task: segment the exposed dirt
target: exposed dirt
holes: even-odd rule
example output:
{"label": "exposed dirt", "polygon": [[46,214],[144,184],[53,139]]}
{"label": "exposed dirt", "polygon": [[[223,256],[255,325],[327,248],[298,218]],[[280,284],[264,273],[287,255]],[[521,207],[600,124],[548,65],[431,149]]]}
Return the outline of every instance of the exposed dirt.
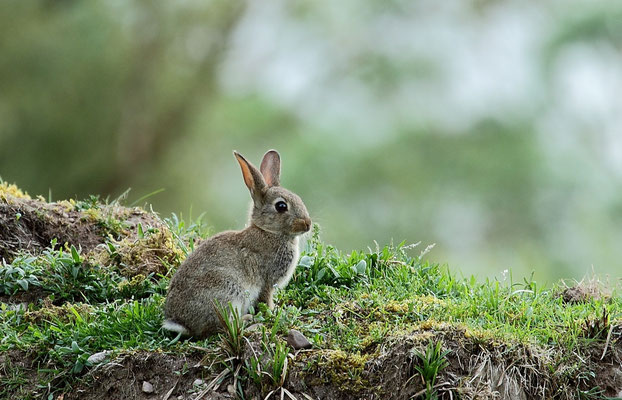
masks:
{"label": "exposed dirt", "polygon": [[[125,399],[190,399],[195,397],[212,377],[208,368],[201,364],[202,354],[198,352],[191,354],[180,354],[145,352],[144,351],[128,354],[122,354],[110,362],[93,368],[88,373],[84,383],[65,395],[64,400],[74,399],[79,400],[83,399],[100,400]],[[234,397],[227,393],[225,385],[225,393],[213,392],[203,399],[229,399]],[[153,393],[144,393],[143,388],[143,382],[148,382],[153,388]],[[197,379],[205,382],[200,385],[192,385]]]}
{"label": "exposed dirt", "polygon": [[567,287],[561,292],[561,296],[564,302],[568,304],[572,304],[583,303],[595,300],[606,300],[611,297],[611,293],[606,288],[604,284],[595,278],[587,280],[587,279],[575,283],[573,286]]}
{"label": "exposed dirt", "polygon": [[6,295],[4,294],[0,295],[0,303],[5,303],[13,305],[19,305],[27,308],[27,303],[34,303],[38,301],[46,298],[50,293],[47,291],[37,287],[32,287],[27,291],[20,291],[13,295]]}
{"label": "exposed dirt", "polygon": [[[366,354],[350,354],[326,350],[304,350],[293,353],[284,387],[297,399],[310,398],[317,399],[405,400],[424,393],[425,386],[415,369],[418,362],[415,352],[424,350],[430,340],[442,340],[444,349],[451,351],[448,357],[449,365],[439,376],[435,387],[441,399],[536,399],[547,398],[570,399],[578,398],[576,387],[587,389],[598,385],[605,396],[614,397],[622,391],[622,329],[618,328],[609,343],[604,360],[600,360],[605,342],[594,344],[589,354],[583,354],[585,364],[576,359],[578,368],[575,372],[564,369],[564,364],[559,364],[557,371],[551,372],[550,367],[559,361],[541,349],[518,344],[510,345],[469,337],[466,331],[449,326],[418,330],[406,335],[388,338],[383,345]],[[122,355],[109,363],[91,370],[88,374],[89,380],[66,395],[64,399],[85,399],[108,400],[124,398],[141,399],[236,399],[230,392],[234,374],[229,374],[213,388],[203,391],[207,384],[223,370],[222,364],[202,365],[201,360],[205,353],[198,351],[191,355],[141,352]],[[248,380],[244,383],[246,398],[263,399],[267,396]],[[145,394],[142,390],[143,381],[149,381],[154,388],[154,394]],[[257,352],[260,348],[257,336],[251,335],[249,343]],[[585,373],[588,366],[596,372],[595,377]],[[192,386],[197,378],[205,383],[201,386]],[[279,389],[272,396],[280,397]],[[246,356],[253,352],[247,348]]]}
{"label": "exposed dirt", "polygon": [[23,198],[9,197],[7,202],[0,201],[0,257],[9,262],[20,252],[26,251],[33,254],[37,254],[45,248],[50,246],[51,239],[57,239],[59,244],[67,243],[77,246],[81,246],[84,251],[88,251],[104,241],[104,230],[100,225],[85,217],[78,211],[57,203],[47,203],[42,201]]}
{"label": "exposed dirt", "polygon": [[[8,263],[21,252],[27,252],[31,254],[37,254],[49,246],[53,239],[57,240],[57,245],[69,244],[82,249],[82,253],[88,253],[106,241],[111,233],[119,238],[128,238],[135,239],[137,235],[137,227],[139,223],[145,228],[149,227],[162,228],[164,224],[153,215],[138,208],[129,208],[116,205],[109,205],[95,211],[91,210],[78,210],[71,202],[65,201],[54,203],[48,203],[39,199],[20,198],[5,194],[0,201],[0,259],[5,259]],[[116,232],[111,232],[112,228],[106,225],[106,219],[113,221],[124,221]]]}

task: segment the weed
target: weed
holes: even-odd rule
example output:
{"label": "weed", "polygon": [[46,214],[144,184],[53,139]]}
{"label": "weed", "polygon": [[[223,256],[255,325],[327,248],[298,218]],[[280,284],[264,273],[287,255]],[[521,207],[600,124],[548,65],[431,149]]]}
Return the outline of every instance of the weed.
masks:
{"label": "weed", "polygon": [[289,346],[283,341],[276,336],[274,328],[269,333],[265,326],[261,326],[261,330],[260,353],[251,347],[252,355],[245,362],[244,369],[251,382],[252,381],[266,399],[280,391],[281,399],[284,395],[293,396],[284,386],[288,370]]}
{"label": "weed", "polygon": [[177,245],[183,252],[186,256],[194,250],[196,243],[207,236],[208,230],[203,223],[203,213],[193,222],[189,224],[186,223],[181,216],[174,213],[169,218],[165,218],[164,221],[167,225],[175,239]]}
{"label": "weed", "polygon": [[28,381],[24,375],[24,371],[18,366],[14,365],[10,358],[6,357],[4,361],[0,366],[0,398],[8,398],[10,394],[20,390],[21,387],[25,385]]}
{"label": "weed", "polygon": [[13,295],[19,291],[28,291],[30,287],[40,285],[38,278],[32,272],[27,269],[23,268],[23,265],[29,265],[36,260],[36,257],[24,255],[17,257],[12,264],[7,264],[3,258],[0,268],[0,294]]}
{"label": "weed", "polygon": [[216,300],[214,305],[216,308],[219,319],[224,329],[224,332],[219,334],[221,347],[225,354],[231,359],[236,361],[240,359],[244,351],[244,333],[245,323],[240,314],[239,310],[230,303],[222,305]]}
{"label": "weed", "polygon": [[430,342],[423,353],[417,350],[413,350],[413,354],[418,360],[418,364],[413,367],[420,375],[425,386],[425,390],[424,395],[426,400],[437,399],[437,394],[435,388],[436,382],[439,372],[449,365],[446,356],[451,352],[447,350],[442,352],[442,342],[438,341],[439,342]]}

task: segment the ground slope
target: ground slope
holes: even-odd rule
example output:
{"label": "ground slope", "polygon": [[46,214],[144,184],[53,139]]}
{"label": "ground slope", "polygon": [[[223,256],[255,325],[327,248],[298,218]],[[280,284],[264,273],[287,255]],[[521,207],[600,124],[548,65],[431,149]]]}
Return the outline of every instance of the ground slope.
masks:
{"label": "ground slope", "polygon": [[[617,290],[607,290],[594,281],[567,290],[563,285],[541,289],[536,282],[482,281],[454,277],[446,268],[426,262],[416,248],[400,245],[344,254],[320,241],[317,227],[290,285],[278,293],[274,312],[260,306],[249,323],[229,314],[227,333],[203,341],[181,340],[161,331],[162,306],[170,277],[194,245],[206,236],[200,223],[188,224],[175,216],[165,219],[145,210],[100,202],[95,196],[85,201],[48,202],[31,198],[15,187],[0,182],[0,332],[0,398],[101,399],[137,398],[142,399],[307,398],[320,399],[467,399],[612,398],[622,395],[622,301]],[[311,349],[295,350],[284,341],[291,329],[299,330],[311,341]]]}

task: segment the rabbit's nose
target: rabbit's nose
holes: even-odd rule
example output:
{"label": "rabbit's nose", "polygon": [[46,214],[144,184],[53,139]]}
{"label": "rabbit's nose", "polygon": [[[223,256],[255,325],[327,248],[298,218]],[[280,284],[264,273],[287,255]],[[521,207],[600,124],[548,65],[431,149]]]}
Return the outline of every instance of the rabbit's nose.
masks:
{"label": "rabbit's nose", "polygon": [[307,232],[311,229],[311,219],[308,217],[304,217],[306,218],[301,218],[297,219],[293,222],[292,229],[293,232],[299,234]]}

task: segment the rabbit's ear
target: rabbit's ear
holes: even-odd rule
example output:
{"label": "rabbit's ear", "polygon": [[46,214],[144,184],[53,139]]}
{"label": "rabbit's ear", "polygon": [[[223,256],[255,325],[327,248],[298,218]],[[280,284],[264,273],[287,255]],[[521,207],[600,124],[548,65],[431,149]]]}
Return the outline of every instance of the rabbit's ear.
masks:
{"label": "rabbit's ear", "polygon": [[269,187],[276,186],[280,186],[280,157],[279,153],[275,150],[269,150],[264,156],[260,166],[260,171],[264,178],[266,183]]}
{"label": "rabbit's ear", "polygon": [[262,175],[259,170],[245,159],[243,156],[236,151],[234,151],[234,155],[240,165],[245,183],[249,190],[254,201],[260,200],[267,187],[266,183]]}

